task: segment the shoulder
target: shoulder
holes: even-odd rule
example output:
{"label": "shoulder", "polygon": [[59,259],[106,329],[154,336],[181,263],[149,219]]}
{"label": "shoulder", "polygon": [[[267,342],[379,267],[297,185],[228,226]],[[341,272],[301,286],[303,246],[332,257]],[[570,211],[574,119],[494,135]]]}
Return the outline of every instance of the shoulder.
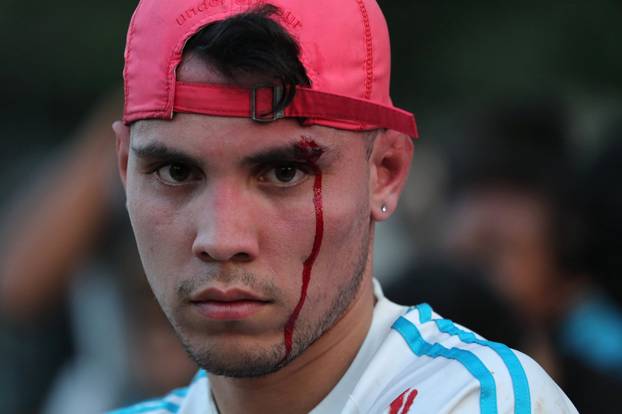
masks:
{"label": "shoulder", "polygon": [[533,414],[560,413],[577,413],[576,409],[572,403],[560,388],[538,363],[528,356],[518,351],[514,351],[525,370],[528,381],[531,398],[531,406]]}
{"label": "shoulder", "polygon": [[[412,406],[412,412],[469,413],[576,413],[575,409],[561,390],[539,365],[527,356],[500,343],[486,340],[473,332],[434,313],[428,305],[423,304],[408,309],[393,322],[392,330],[370,365],[365,382],[381,385],[373,398],[369,398],[359,405],[369,407],[364,412],[408,413]],[[371,393],[371,388],[365,391]]]}
{"label": "shoulder", "polygon": [[194,378],[188,387],[180,388],[172,391],[164,397],[149,400],[127,407],[108,412],[107,414],[186,414],[203,413],[208,414],[212,413],[210,400],[207,390],[209,389],[205,372],[201,369]]}

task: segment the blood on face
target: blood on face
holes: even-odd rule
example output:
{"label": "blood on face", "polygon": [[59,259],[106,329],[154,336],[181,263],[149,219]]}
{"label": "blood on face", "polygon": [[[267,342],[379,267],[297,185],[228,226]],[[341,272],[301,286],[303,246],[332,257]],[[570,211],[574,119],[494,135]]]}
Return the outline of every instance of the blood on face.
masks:
{"label": "blood on face", "polygon": [[311,280],[312,269],[321,247],[323,237],[324,227],[322,191],[322,174],[317,162],[322,155],[324,151],[316,142],[307,137],[302,137],[296,148],[298,155],[309,163],[314,175],[313,196],[313,200],[315,215],[315,232],[313,246],[310,254],[304,262],[303,265],[301,290],[299,300],[288,320],[284,328],[285,360],[289,357],[292,349],[293,336],[297,320],[306,299],[309,285]]}

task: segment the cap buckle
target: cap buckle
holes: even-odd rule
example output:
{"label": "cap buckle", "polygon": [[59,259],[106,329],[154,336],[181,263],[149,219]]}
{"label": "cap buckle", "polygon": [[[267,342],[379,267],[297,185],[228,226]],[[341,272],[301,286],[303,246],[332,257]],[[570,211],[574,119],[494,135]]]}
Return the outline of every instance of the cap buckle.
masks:
{"label": "cap buckle", "polygon": [[[256,122],[263,123],[269,123],[285,117],[284,109],[277,111],[274,110],[280,102],[283,96],[283,87],[279,85],[267,85],[256,85],[251,90],[251,98],[250,103],[251,115],[251,119]],[[257,114],[257,90],[267,88],[272,89],[272,109],[269,113],[261,115],[262,114]]]}

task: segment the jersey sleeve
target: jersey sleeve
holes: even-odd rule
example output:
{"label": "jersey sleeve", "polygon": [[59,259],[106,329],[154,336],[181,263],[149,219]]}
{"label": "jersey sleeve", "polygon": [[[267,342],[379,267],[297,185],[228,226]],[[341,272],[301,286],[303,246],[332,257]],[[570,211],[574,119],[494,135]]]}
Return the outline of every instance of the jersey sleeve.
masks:
{"label": "jersey sleeve", "polygon": [[[578,414],[577,410],[565,394],[560,388],[544,370],[541,366],[528,356],[517,351],[514,351],[523,366],[528,382],[530,396],[530,414]],[[467,393],[460,398],[451,409],[446,412],[449,414],[464,414],[483,413],[485,412],[480,405],[480,397],[479,390],[476,392]],[[497,401],[499,414],[514,414],[518,411],[514,399],[506,398],[502,395],[498,395]]]}
{"label": "jersey sleeve", "polygon": [[434,313],[428,305],[420,304],[407,310],[393,322],[391,331],[372,359],[352,395],[355,404],[350,404],[345,412],[352,414],[372,413],[397,414],[419,413],[454,414],[574,414],[578,412],[563,392],[543,369],[531,358],[500,343],[487,340],[464,327]]}
{"label": "jersey sleeve", "polygon": [[527,355],[515,351],[519,358],[528,376],[531,396],[532,414],[539,414],[556,413],[563,414],[577,414],[578,412],[572,403],[560,388],[544,370],[543,368]]}

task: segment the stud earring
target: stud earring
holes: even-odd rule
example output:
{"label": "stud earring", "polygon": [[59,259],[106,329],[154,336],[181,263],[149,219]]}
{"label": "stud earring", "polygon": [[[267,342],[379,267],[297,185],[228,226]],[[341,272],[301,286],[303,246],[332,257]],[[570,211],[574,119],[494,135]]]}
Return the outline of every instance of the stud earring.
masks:
{"label": "stud earring", "polygon": [[386,213],[388,210],[387,206],[384,203],[381,207],[381,211],[382,213]]}

